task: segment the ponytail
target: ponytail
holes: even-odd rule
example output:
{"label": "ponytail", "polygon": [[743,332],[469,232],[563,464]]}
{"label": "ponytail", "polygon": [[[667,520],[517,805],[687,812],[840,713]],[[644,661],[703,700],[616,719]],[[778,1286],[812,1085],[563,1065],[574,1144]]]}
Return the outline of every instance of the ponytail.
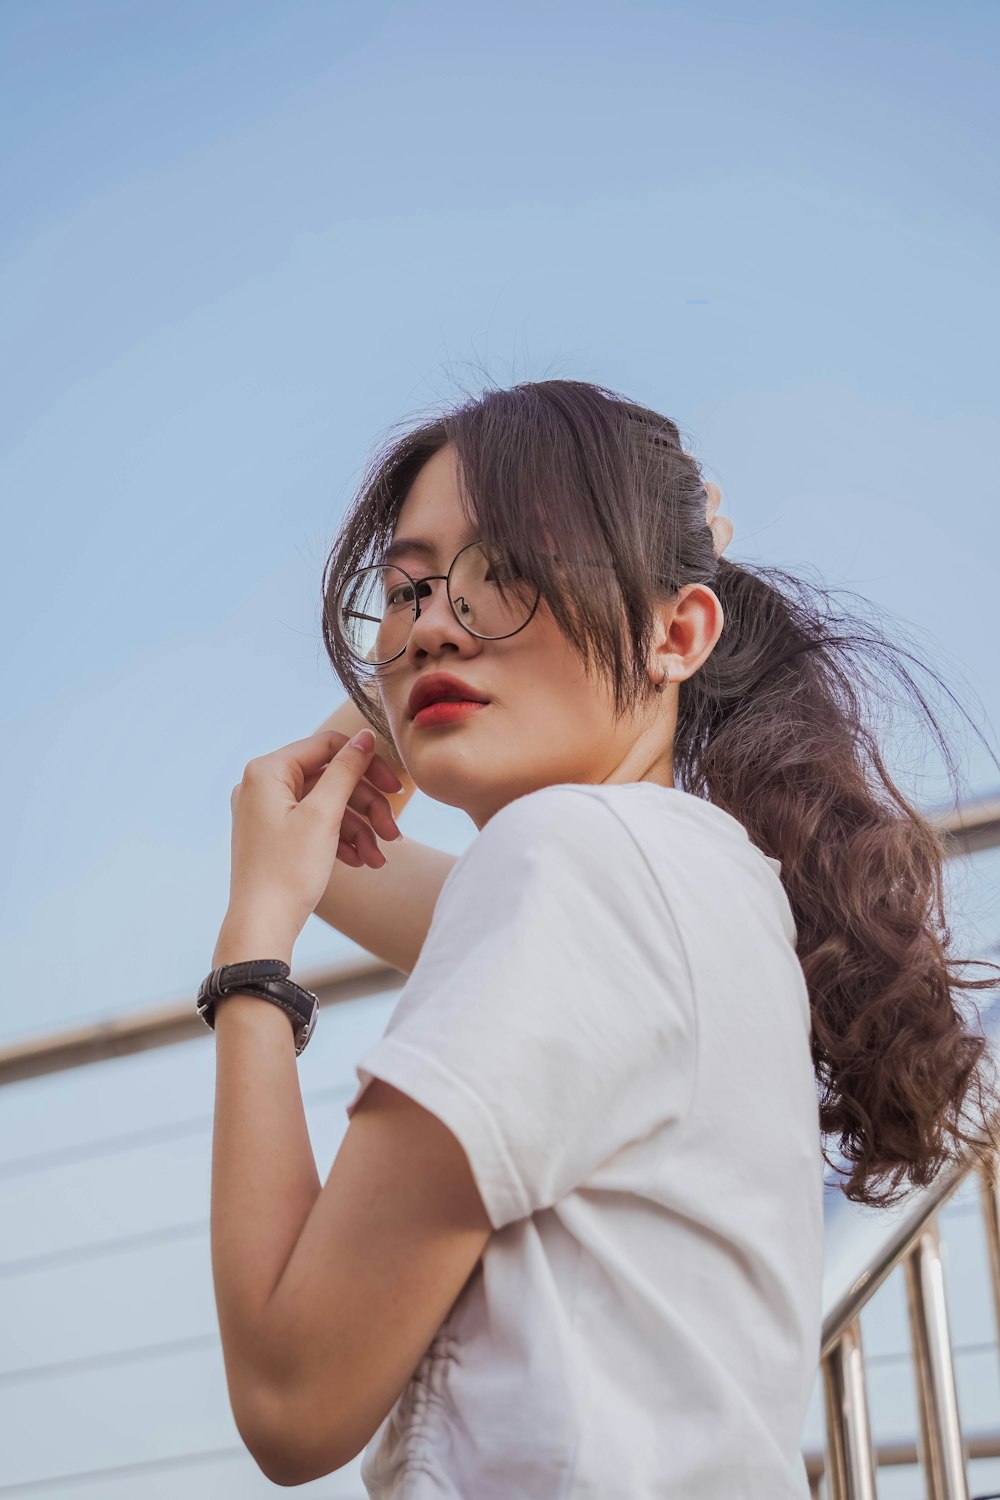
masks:
{"label": "ponytail", "polygon": [[[830,593],[774,568],[749,569],[721,559],[714,587],[726,616],[723,635],[697,675],[682,684],[674,762],[677,781],[733,814],[760,848],[782,862],[782,877],[797,927],[797,951],[810,995],[812,1053],[820,1094],[820,1128],[838,1142],[843,1162],[825,1159],[847,1178],[842,1187],[849,1200],[884,1207],[903,1196],[902,1182],[923,1187],[966,1145],[984,1157],[992,1148],[988,1120],[997,1108],[992,1050],[982,1030],[970,1030],[953,992],[998,987],[1000,980],[959,978],[945,918],[943,886],[944,838],[893,783],[869,724],[873,721],[862,691],[867,684],[877,702],[889,673],[901,680],[931,726],[955,786],[955,763],[944,735],[905,663],[915,659],[860,613],[838,613]],[[979,1129],[966,1129],[970,1112]]]}

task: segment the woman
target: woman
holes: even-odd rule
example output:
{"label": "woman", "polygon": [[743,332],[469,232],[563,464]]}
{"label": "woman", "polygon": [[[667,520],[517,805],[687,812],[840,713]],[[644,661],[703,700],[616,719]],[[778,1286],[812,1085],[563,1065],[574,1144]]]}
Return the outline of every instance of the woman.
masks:
{"label": "woman", "polygon": [[[942,907],[942,840],[892,782],[863,713],[859,686],[897,665],[892,644],[786,574],[719,560],[730,530],[671,420],[598,386],[558,379],[493,391],[390,441],[370,464],[324,570],[325,642],[350,701],[314,736],[251,762],[234,794],[233,883],[214,964],[290,957],[296,936],[312,910],[409,976],[383,1036],[359,1062],[348,1131],[322,1188],[309,1147],[287,1019],[247,993],[220,1004],[212,1230],[217,1303],[233,1409],[246,1443],[269,1478],[293,1485],[332,1471],[367,1447],[361,1472],[371,1497],[551,1500],[617,1496],[709,1500],[781,1500],[808,1495],[799,1441],[819,1355],[824,1135],[836,1147],[848,1197],[874,1206],[930,1180],[963,1144],[985,1153],[995,1096],[985,1039],[952,994],[998,982],[957,978]],[[459,860],[397,837],[393,814],[414,788],[469,813],[479,833]],[[347,739],[359,721],[373,725],[378,741]]]}

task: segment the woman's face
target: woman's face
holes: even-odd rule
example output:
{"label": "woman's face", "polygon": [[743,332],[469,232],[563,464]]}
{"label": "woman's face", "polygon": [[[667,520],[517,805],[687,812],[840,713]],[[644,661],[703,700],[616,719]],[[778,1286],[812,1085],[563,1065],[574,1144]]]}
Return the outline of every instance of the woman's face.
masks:
{"label": "woman's face", "polygon": [[[437,801],[464,809],[480,830],[494,813],[516,798],[550,784],[651,782],[673,786],[671,752],[676,721],[676,686],[667,685],[662,695],[652,692],[637,714],[615,721],[612,694],[600,679],[585,676],[582,662],[555,623],[543,598],[526,627],[508,638],[484,641],[468,632],[454,616],[441,578],[423,598],[404,653],[378,673],[383,704],[400,757],[418,788]],[[394,559],[415,579],[447,572],[454,556],[478,534],[468,529],[460,506],[455,451],[451,444],[439,450],[420,470],[397,517],[393,539],[420,538],[434,545],[433,557],[411,551]],[[722,630],[722,609],[711,589],[693,584],[678,602],[663,607],[661,637],[650,660],[650,683],[668,675],[675,680],[692,674],[709,653]],[[416,725],[408,712],[409,695],[417,682],[435,672],[447,672],[490,701],[468,716],[436,725]]]}

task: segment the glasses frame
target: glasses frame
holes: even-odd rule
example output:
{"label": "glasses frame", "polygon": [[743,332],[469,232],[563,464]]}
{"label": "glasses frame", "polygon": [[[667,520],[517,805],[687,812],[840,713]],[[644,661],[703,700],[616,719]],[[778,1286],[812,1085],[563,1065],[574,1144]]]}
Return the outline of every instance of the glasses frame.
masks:
{"label": "glasses frame", "polygon": [[[442,580],[446,581],[446,593],[453,616],[461,627],[476,638],[487,640],[507,639],[523,630],[530,622],[536,613],[541,596],[541,589],[537,591],[535,601],[527,618],[515,630],[499,636],[485,636],[475,631],[459,618],[450,591],[450,578],[457,562],[464,552],[481,544],[481,539],[474,539],[461,548],[452,560],[447,575],[425,575],[417,580],[397,563],[379,563],[354,571],[345,579],[336,596],[335,616],[338,626],[343,615],[341,600],[349,584],[362,574],[387,567],[395,568],[402,573],[414,587],[414,613],[409,632],[402,648],[394,656],[383,661],[372,662],[366,657],[359,657],[346,641],[348,651],[361,664],[380,668],[390,664],[404,654],[409,644],[413,626],[420,617],[419,584]],[[376,618],[353,611],[361,617],[377,624]]]}

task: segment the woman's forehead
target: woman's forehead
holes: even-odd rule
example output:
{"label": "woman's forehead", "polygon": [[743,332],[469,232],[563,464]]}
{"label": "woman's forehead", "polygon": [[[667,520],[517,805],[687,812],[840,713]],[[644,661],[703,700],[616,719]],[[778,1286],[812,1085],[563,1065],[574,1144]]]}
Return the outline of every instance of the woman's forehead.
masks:
{"label": "woman's forehead", "polygon": [[[463,546],[482,537],[482,522],[472,508],[472,502],[461,487],[457,450],[450,443],[435,452],[420,468],[410,486],[395,518],[392,535],[382,557],[387,561],[398,561],[405,556],[447,563]],[[542,550],[553,551],[555,544],[550,526],[542,524]],[[505,530],[501,517],[495,517],[501,533]]]}
{"label": "woman's forehead", "polygon": [[478,524],[462,508],[454,451],[447,447],[438,451],[423,465],[410,487],[396,517],[392,537],[384,555],[389,561],[405,554],[429,558],[434,556],[450,558],[460,547],[479,536]]}

